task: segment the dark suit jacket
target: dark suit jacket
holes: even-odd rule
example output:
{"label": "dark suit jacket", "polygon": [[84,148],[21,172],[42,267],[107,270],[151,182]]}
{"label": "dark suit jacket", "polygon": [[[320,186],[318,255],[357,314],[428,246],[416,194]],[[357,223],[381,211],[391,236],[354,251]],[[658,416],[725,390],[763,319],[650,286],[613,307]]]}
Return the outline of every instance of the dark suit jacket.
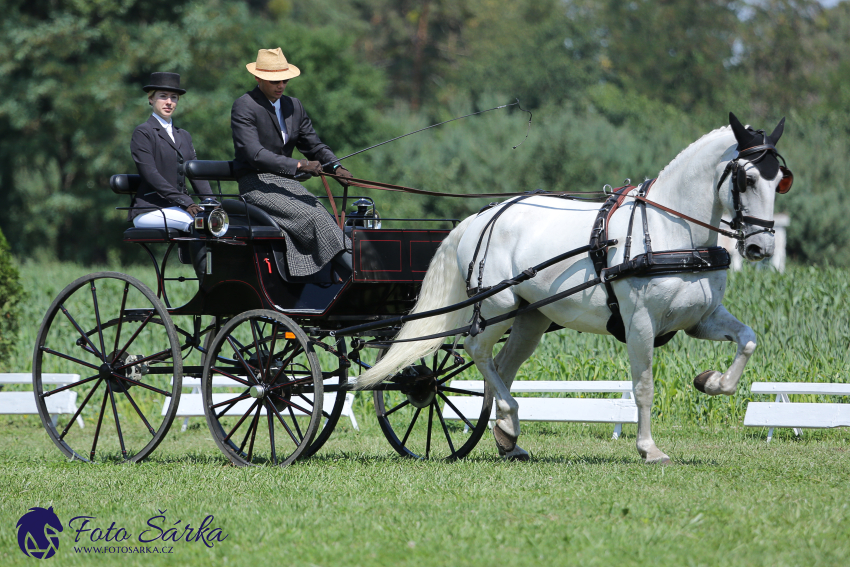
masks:
{"label": "dark suit jacket", "polygon": [[287,133],[287,143],[283,144],[283,139],[274,108],[259,88],[259,86],[237,99],[232,106],[231,123],[235,152],[234,169],[237,176],[249,173],[271,173],[279,175],[295,176],[298,160],[291,158],[294,147],[310,160],[317,160],[324,164],[337,159],[329,147],[322,142],[314,130],[310,119],[298,98],[285,96],[281,97],[281,112],[283,116]]}
{"label": "dark suit jacket", "polygon": [[[183,165],[185,161],[197,159],[190,133],[173,125],[172,130],[175,139],[173,143],[165,129],[155,117],[151,116],[146,122],[140,125],[134,130],[131,141],[131,152],[142,180],[141,184],[134,198],[134,207],[160,207],[164,208],[176,206],[187,207],[195,201],[188,195]],[[196,194],[212,195],[212,191],[208,182],[190,180]],[[150,211],[137,209],[129,212],[128,220]]]}

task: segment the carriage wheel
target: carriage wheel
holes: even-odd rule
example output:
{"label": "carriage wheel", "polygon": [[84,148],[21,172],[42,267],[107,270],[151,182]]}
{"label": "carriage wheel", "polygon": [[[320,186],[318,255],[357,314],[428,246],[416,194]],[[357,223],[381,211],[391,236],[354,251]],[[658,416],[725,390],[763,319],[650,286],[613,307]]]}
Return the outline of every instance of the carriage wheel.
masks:
{"label": "carriage wheel", "polygon": [[[348,369],[337,356],[336,361],[332,363],[338,365],[337,371],[323,373],[323,387],[325,391],[321,427],[312,443],[300,457],[307,458],[316,453],[326,442],[334,430],[341,416],[346,398],[347,392],[339,387],[348,383]],[[334,340],[333,347],[336,352],[345,355],[346,351],[345,339],[341,337]],[[335,394],[327,389],[337,390]]]}
{"label": "carriage wheel", "polygon": [[445,346],[431,357],[420,359],[419,364],[408,367],[374,392],[374,402],[379,423],[390,444],[400,455],[415,458],[440,458],[452,460],[464,457],[475,447],[487,428],[493,401],[492,392],[486,382],[484,393],[470,391],[452,385],[452,380],[474,364],[449,345]]}
{"label": "carriage wheel", "polygon": [[[98,272],[83,277],[68,285],[52,303],[38,332],[34,353],[33,368],[34,393],[40,417],[50,437],[67,457],[84,461],[139,461],[151,453],[164,438],[174,418],[180,398],[182,379],[182,362],[180,345],[175,327],[166,309],[151,290],[135,278],[117,272]],[[80,377],[69,384],[57,385],[54,374],[76,374]]]}
{"label": "carriage wheel", "polygon": [[216,335],[205,361],[202,388],[205,415],[214,439],[221,450],[234,464],[242,466],[269,463],[282,466],[290,464],[309,448],[322,419],[323,380],[317,356],[308,338],[296,323],[284,315],[268,310],[253,310],[241,314],[229,320]]}

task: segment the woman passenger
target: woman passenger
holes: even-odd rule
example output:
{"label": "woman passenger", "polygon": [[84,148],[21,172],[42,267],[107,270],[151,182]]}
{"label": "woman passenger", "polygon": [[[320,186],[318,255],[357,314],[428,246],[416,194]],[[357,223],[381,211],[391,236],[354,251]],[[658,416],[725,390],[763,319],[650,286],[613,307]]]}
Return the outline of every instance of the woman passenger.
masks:
{"label": "woman passenger", "polygon": [[[131,140],[131,152],[142,180],[135,196],[128,220],[132,220],[136,228],[161,228],[165,226],[183,231],[188,231],[195,215],[202,211],[189,195],[184,172],[185,161],[197,159],[190,133],[173,125],[172,117],[180,98],[187,91],[180,88],[180,77],[178,73],[156,72],[151,74],[149,84],[143,88],[153,111],[152,116],[134,130]],[[190,180],[195,193],[201,195],[213,195],[208,181]]]}

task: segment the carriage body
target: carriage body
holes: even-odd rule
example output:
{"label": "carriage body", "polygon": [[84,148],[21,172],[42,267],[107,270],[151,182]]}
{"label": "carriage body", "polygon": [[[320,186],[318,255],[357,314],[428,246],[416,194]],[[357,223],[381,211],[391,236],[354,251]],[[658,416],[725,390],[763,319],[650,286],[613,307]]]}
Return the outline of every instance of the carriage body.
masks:
{"label": "carriage body", "polygon": [[[450,227],[386,229],[346,226],[353,248],[353,274],[337,274],[330,263],[309,277],[291,277],[286,270],[286,240],[273,220],[264,212],[221,190],[216,197],[231,220],[227,231],[218,238],[195,228],[189,233],[170,228],[128,228],[123,241],[144,247],[156,272],[156,290],[150,290],[139,281],[119,273],[93,273],[69,285],[56,300],[41,326],[34,354],[34,387],[43,423],[56,444],[70,459],[93,460],[111,409],[121,453],[111,459],[138,461],[154,451],[175,418],[185,383],[201,384],[202,409],[215,441],[230,460],[239,465],[266,462],[285,465],[314,453],[326,442],[346,405],[351,405],[350,373],[371,367],[382,350],[368,341],[386,341],[398,327],[357,334],[350,344],[333,333],[342,328],[403,315],[413,308],[431,259]],[[452,444],[450,428],[442,418],[442,392],[450,387],[448,380],[473,365],[460,354],[462,346],[449,342],[431,360],[407,369],[373,390],[374,403],[380,427],[395,450],[404,456],[436,456],[437,437],[449,440],[442,456],[455,459],[471,451],[486,428],[493,396],[469,393],[480,401],[480,411],[462,419],[463,438]],[[57,370],[57,359],[81,375],[97,372],[78,381],[69,391],[80,407],[64,429],[51,414],[49,398],[60,392],[41,377]],[[190,161],[185,165],[188,177],[213,181],[234,181],[231,162]],[[135,175],[115,175],[109,183],[115,194],[134,195],[140,179]],[[56,349],[58,328],[67,319],[78,332],[72,345]],[[198,287],[183,305],[173,305],[169,293],[176,285]],[[112,284],[122,298],[119,309],[97,298]],[[89,414],[97,423],[83,434],[71,428],[72,421]],[[196,277],[172,277],[175,262],[192,265]],[[423,447],[414,450],[415,429],[428,429],[419,437]],[[152,329],[157,336],[144,348],[138,345]],[[80,315],[91,296],[91,317]],[[199,365],[188,358],[192,351],[201,352]],[[424,408],[430,416],[417,421]],[[156,403],[144,406],[152,395]],[[139,430],[133,439],[132,426]]]}

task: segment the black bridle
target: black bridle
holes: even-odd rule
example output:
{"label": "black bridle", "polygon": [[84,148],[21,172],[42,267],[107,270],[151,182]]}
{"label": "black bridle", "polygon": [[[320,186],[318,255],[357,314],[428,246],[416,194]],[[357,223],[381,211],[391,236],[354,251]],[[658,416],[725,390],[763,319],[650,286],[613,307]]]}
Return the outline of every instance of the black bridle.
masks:
{"label": "black bridle", "polygon": [[[769,221],[755,217],[744,215],[741,203],[741,194],[747,191],[747,178],[744,164],[739,163],[740,159],[759,154],[755,159],[749,159],[747,163],[756,164],[770,153],[783,163],[778,169],[783,175],[776,189],[776,193],[783,194],[789,191],[793,183],[793,174],[786,166],[785,158],[779,153],[774,145],[767,142],[766,137],[764,143],[740,151],[736,157],[728,163],[717,185],[718,191],[726,179],[731,173],[733,203],[735,216],[731,222],[721,221],[730,226],[738,235],[739,247],[749,237],[763,233],[774,233],[774,221]],[[763,228],[753,232],[745,233],[746,226],[758,226]]]}

